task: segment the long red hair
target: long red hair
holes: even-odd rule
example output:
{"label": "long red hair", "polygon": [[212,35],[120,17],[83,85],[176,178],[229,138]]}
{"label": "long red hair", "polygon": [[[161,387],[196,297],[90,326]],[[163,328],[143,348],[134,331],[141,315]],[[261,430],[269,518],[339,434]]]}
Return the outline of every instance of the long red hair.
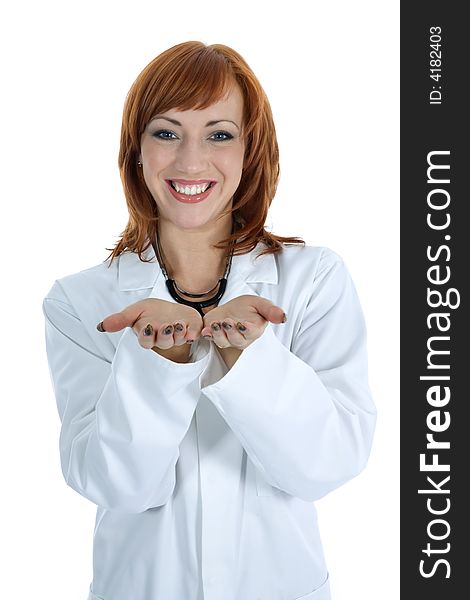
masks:
{"label": "long red hair", "polygon": [[232,213],[239,227],[231,236],[220,241],[215,247],[226,248],[235,240],[234,254],[243,254],[253,250],[260,241],[266,246],[259,254],[276,253],[282,250],[282,244],[306,244],[301,238],[277,236],[265,230],[265,223],[270,205],[275,195],[280,174],[278,143],[271,109],[266,95],[259,82],[242,56],[229,47],[221,44],[206,45],[198,41],[188,41],[167,49],[148,64],[134,82],[126,98],[123,114],[118,164],[129,213],[129,221],[118,242],[108,258],[112,260],[126,250],[137,252],[143,261],[142,254],[157,236],[158,214],[157,206],[146,185],[138,164],[141,136],[153,115],[175,108],[179,110],[203,109],[224,98],[234,81],[239,85],[244,99],[243,132],[245,139],[245,153],[242,178],[233,198],[233,204],[228,210]]}

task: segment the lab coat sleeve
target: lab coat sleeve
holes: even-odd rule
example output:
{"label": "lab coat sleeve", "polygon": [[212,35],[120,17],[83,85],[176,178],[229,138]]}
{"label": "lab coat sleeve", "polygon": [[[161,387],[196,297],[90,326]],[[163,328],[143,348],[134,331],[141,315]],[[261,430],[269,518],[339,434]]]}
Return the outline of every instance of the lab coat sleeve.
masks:
{"label": "lab coat sleeve", "polygon": [[355,476],[365,467],[369,456],[376,420],[376,412],[368,384],[365,322],[355,288],[345,264],[337,254],[325,247],[319,263],[307,304],[289,350],[276,336],[272,324],[268,324],[262,335],[244,350],[233,367],[217,382],[201,390],[212,401],[238,438],[265,481],[277,488],[306,501],[316,500]]}
{"label": "lab coat sleeve", "polygon": [[113,510],[131,513],[138,513],[168,502],[175,485],[175,465],[179,456],[179,445],[189,427],[200,392],[199,377],[208,361],[208,355],[193,363],[177,364],[140,345],[133,330],[127,327],[118,342],[112,362],[105,359],[62,291],[60,283],[56,282],[43,302],[46,348],[50,373],[61,423],[59,446],[62,472],[68,485],[96,504]]}

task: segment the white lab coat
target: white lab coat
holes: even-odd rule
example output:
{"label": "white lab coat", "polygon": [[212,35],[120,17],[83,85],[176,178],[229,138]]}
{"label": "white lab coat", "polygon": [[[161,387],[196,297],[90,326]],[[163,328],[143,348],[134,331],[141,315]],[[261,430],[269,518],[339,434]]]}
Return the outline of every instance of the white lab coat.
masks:
{"label": "white lab coat", "polygon": [[[330,600],[329,583],[313,502],[358,474],[368,460],[376,419],[375,409],[368,385],[365,324],[354,285],[342,259],[329,248],[285,246],[282,253],[255,258],[257,251],[234,257],[223,302],[247,293],[264,297],[286,310],[287,323],[268,325],[261,336],[246,349],[229,372],[213,343],[202,338],[192,346],[192,363],[178,364],[140,346],[131,327],[113,334],[98,332],[96,326],[104,317],[148,296],[171,301],[158,262],[143,263],[135,253],[125,252],[109,267],[107,262],[55,281],[43,303],[48,361],[61,422],[60,443],[61,468],[68,485],[98,506],[94,533],[93,574],[88,600]],[[151,246],[145,256],[155,258]]]}

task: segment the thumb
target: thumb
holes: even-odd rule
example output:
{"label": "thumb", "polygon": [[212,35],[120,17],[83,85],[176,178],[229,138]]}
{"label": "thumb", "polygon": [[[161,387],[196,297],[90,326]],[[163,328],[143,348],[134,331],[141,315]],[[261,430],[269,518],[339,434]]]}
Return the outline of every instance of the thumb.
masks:
{"label": "thumb", "polygon": [[278,324],[286,322],[287,318],[283,309],[278,306],[274,305],[270,300],[260,297],[259,297],[254,304],[257,311],[264,319],[268,321],[273,323]]}
{"label": "thumb", "polygon": [[113,333],[121,330],[126,327],[132,327],[135,322],[136,322],[143,311],[137,307],[132,305],[119,312],[106,316],[97,326],[97,330],[101,331]]}

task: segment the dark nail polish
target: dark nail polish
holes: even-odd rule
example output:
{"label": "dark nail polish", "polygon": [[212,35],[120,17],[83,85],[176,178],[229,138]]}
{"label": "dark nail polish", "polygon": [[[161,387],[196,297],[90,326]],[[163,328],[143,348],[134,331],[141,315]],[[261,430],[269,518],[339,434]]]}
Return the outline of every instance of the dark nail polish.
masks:
{"label": "dark nail polish", "polygon": [[211,328],[215,331],[219,331],[220,329],[221,328],[219,323],[216,322],[211,324]]}
{"label": "dark nail polish", "polygon": [[96,326],[97,330],[101,332],[105,332],[106,331],[103,326],[103,321],[101,322]]}
{"label": "dark nail polish", "polygon": [[148,324],[145,328],[143,332],[144,337],[145,336],[149,336],[153,334],[153,328],[151,324]]}
{"label": "dark nail polish", "polygon": [[177,323],[174,327],[175,331],[179,332],[183,331],[184,328],[182,324],[181,323]]}
{"label": "dark nail polish", "polygon": [[165,336],[166,335],[170,335],[173,331],[173,327],[174,326],[170,325],[166,327],[163,332]]}
{"label": "dark nail polish", "polygon": [[282,323],[288,322],[287,321],[287,316],[284,312]]}
{"label": "dark nail polish", "polygon": [[247,330],[247,329],[241,322],[237,322],[237,327],[240,332],[243,332]]}
{"label": "dark nail polish", "polygon": [[222,322],[222,327],[226,330],[228,331],[229,330],[232,328],[232,325],[228,323],[224,322]]}
{"label": "dark nail polish", "polygon": [[188,340],[187,339],[186,344],[193,344],[194,340]]}

